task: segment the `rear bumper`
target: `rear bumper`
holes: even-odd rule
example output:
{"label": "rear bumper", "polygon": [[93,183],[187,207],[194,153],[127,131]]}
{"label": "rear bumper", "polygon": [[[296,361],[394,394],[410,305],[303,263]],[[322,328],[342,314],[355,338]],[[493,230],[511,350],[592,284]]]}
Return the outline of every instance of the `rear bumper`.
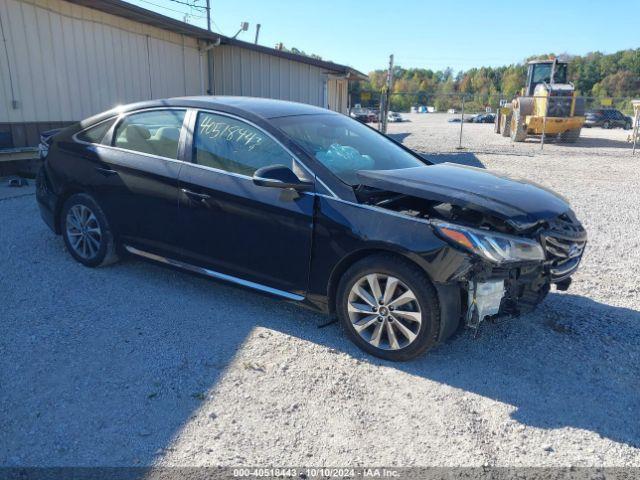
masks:
{"label": "rear bumper", "polygon": [[58,203],[58,198],[53,191],[49,181],[47,178],[44,164],[37,173],[36,180],[36,198],[42,219],[55,233],[59,233],[59,227],[56,220],[56,215]]}
{"label": "rear bumper", "polygon": [[585,117],[580,116],[564,118],[565,117],[547,117],[545,126],[544,117],[540,116],[527,116],[526,119],[527,130],[531,133],[536,134],[542,134],[544,129],[545,134],[555,134],[562,133],[566,131],[581,128],[585,122]]}

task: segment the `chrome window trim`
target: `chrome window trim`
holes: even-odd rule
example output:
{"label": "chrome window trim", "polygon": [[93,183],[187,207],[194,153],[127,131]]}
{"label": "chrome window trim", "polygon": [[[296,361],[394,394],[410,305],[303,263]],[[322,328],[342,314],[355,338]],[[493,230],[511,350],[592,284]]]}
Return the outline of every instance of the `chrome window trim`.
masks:
{"label": "chrome window trim", "polygon": [[407,220],[425,224],[429,225],[433,225],[431,221],[427,219],[413,217],[376,206],[357,203],[346,200],[340,198],[336,198],[321,194],[315,193],[316,196],[325,198],[356,207],[369,210],[375,211],[381,213],[386,214],[397,217]]}
{"label": "chrome window trim", "polygon": [[141,152],[133,150],[126,149],[109,145],[98,144],[88,143],[90,145],[102,148],[106,148],[112,150],[129,153],[134,153],[134,154],[157,159],[165,161],[168,161],[181,164],[186,164],[190,163],[180,160],[148,153],[144,152]]}
{"label": "chrome window trim", "polygon": [[[290,155],[292,159],[296,162],[314,178],[314,180],[321,184],[333,197],[338,198],[338,197],[317,175],[317,174],[302,161],[287,147],[279,140],[261,127],[250,120],[227,112],[204,108],[195,108],[196,112],[196,125],[198,120],[197,115],[203,112],[228,117],[250,125],[266,135],[270,138],[286,152]],[[197,133],[196,131],[192,135],[192,146],[194,143],[194,139]],[[197,165],[194,161],[190,163]],[[213,169],[219,171],[224,171],[219,169]],[[235,172],[226,172],[230,174]]]}
{"label": "chrome window trim", "polygon": [[[242,117],[229,113],[211,109],[192,107],[150,107],[143,109],[117,114],[87,127],[73,135],[72,139],[78,143],[86,145],[93,145],[124,152],[133,153],[153,158],[177,162],[181,164],[191,165],[219,173],[241,178],[246,178],[251,179],[251,176],[236,173],[187,161],[146,153],[106,144],[88,142],[78,139],[77,135],[108,121],[115,119],[114,125],[110,128],[114,128],[114,132],[120,122],[126,117],[134,114],[158,110],[191,110],[195,111],[196,115],[201,112],[217,114],[239,120],[252,126],[267,135],[279,145],[305,170],[333,196],[327,198],[339,199],[338,195],[323,181],[313,171],[274,136],[251,121]],[[194,132],[191,143],[193,145]]]}
{"label": "chrome window trim", "polygon": [[186,162],[185,160],[184,164],[202,169],[208,170],[213,172],[227,175],[239,178],[251,180],[254,178],[247,175],[216,168],[191,162]]}
{"label": "chrome window trim", "polygon": [[[80,140],[77,136],[91,129],[109,121],[115,120],[114,124],[118,121],[119,115],[114,115],[89,126],[75,133],[72,138],[75,142],[86,145],[94,145],[105,146],[100,143],[89,142],[82,140]],[[109,130],[109,128],[105,133],[105,137]]]}
{"label": "chrome window trim", "polygon": [[141,250],[125,244],[125,249],[130,253],[165,264],[207,276],[216,279],[233,283],[260,291],[268,293],[292,300],[301,301],[305,299],[304,296],[277,289],[261,284],[201,267],[193,265]]}
{"label": "chrome window trim", "polygon": [[[177,162],[182,163],[180,164],[189,163],[181,160],[148,153],[100,143],[87,142],[77,138],[78,135],[101,124],[114,119],[115,117],[115,121],[111,128],[114,129],[114,133],[120,123],[127,117],[132,115],[149,111],[166,110],[180,110],[185,111],[185,118],[190,107],[151,107],[143,109],[120,113],[91,125],[76,133],[71,138],[78,143],[86,145],[93,145],[107,148],[119,151],[133,153],[153,158]],[[184,128],[184,118],[183,121],[183,125],[179,128]],[[112,144],[114,139],[112,138]]]}

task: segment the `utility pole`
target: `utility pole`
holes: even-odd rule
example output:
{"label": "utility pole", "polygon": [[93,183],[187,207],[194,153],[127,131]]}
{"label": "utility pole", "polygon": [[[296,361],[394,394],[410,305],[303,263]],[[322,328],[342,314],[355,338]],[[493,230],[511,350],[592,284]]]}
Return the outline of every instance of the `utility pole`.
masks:
{"label": "utility pole", "polygon": [[381,130],[385,135],[387,131],[388,115],[390,102],[390,98],[393,85],[393,70],[394,56],[395,55],[391,54],[389,60],[389,67],[387,75],[387,83],[384,89],[383,94],[381,98],[381,106],[380,110],[381,122]]}
{"label": "utility pole", "polygon": [[258,44],[259,35],[261,26],[262,25],[258,23],[257,25],[256,23],[256,28],[255,39],[254,44]]}
{"label": "utility pole", "polygon": [[[212,79],[213,73],[213,54],[210,48],[207,51],[207,71],[208,85],[207,94],[212,96],[213,92],[213,83]],[[211,11],[210,0],[206,0],[207,31],[211,32]]]}
{"label": "utility pole", "polygon": [[210,0],[206,0],[206,4],[207,24],[207,30],[210,31],[211,31],[211,24],[210,5]]}

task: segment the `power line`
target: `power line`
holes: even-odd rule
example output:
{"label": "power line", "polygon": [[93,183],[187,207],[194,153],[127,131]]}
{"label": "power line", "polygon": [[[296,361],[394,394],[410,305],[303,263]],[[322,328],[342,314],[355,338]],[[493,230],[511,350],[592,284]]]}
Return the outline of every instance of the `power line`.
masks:
{"label": "power line", "polygon": [[[146,0],[132,0],[151,5],[155,7],[167,10],[172,12],[190,16],[190,17],[200,19],[207,19],[206,15],[193,14],[183,11],[175,9]],[[176,0],[169,0],[175,3],[199,9],[206,9],[206,7]],[[222,30],[212,17],[211,22],[216,29],[218,34],[219,33],[223,35],[225,34]]]}
{"label": "power line", "polygon": [[[140,2],[141,2],[160,8],[177,13],[184,15],[188,15],[195,18],[205,19],[206,17],[202,15],[196,15],[190,14],[186,12],[174,9],[148,1],[149,0],[136,0]],[[171,0],[174,1],[176,0]],[[181,3],[183,2],[178,2]]]}
{"label": "power line", "polygon": [[175,3],[180,4],[191,7],[192,8],[196,8],[206,10],[206,7],[197,5],[194,3],[185,2],[180,0],[169,0]]}
{"label": "power line", "polygon": [[214,18],[211,18],[211,22],[213,25],[217,30],[219,34],[225,35],[222,31],[222,30],[213,19]]}

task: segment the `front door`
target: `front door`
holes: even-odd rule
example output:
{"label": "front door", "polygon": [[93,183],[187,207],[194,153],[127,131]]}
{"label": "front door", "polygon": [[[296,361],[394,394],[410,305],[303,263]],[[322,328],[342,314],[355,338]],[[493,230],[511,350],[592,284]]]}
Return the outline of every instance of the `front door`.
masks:
{"label": "front door", "polygon": [[304,180],[311,180],[295,162],[291,154],[268,134],[254,125],[223,114],[200,112],[196,119],[192,144],[192,163],[185,163],[180,174],[180,207],[182,244],[191,263],[231,276],[285,293],[303,296],[307,288],[313,224],[314,195],[276,188],[256,186],[250,176],[260,167],[282,163],[292,168]]}

